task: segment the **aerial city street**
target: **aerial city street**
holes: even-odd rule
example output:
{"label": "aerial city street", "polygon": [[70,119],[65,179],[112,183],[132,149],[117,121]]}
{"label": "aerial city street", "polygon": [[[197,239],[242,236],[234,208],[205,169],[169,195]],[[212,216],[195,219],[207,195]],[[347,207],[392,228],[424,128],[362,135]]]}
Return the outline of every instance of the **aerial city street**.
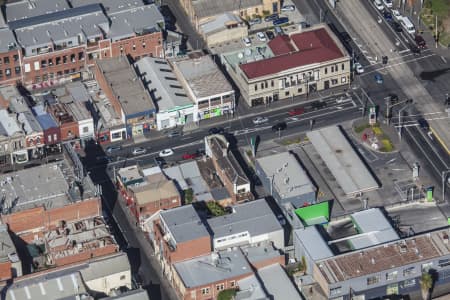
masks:
{"label": "aerial city street", "polygon": [[257,300],[450,299],[450,0],[0,0],[0,272],[1,300]]}

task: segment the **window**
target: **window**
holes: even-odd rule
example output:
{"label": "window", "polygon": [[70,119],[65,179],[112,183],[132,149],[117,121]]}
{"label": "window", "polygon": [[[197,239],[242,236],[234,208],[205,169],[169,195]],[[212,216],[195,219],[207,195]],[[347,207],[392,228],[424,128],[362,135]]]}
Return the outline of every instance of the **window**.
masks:
{"label": "window", "polygon": [[331,66],[331,72],[334,72],[334,66]]}
{"label": "window", "polygon": [[83,52],[79,52],[78,55],[78,60],[83,60],[84,58],[84,53]]}
{"label": "window", "polygon": [[46,68],[47,66],[47,60],[41,60],[41,66],[42,68]]}
{"label": "window", "polygon": [[343,71],[345,70],[345,65],[346,64],[342,63],[341,68],[342,72]]}
{"label": "window", "polygon": [[60,65],[61,63],[61,57],[56,57],[56,65]]}
{"label": "window", "polygon": [[6,77],[10,77],[11,75],[11,70],[12,69],[9,68],[5,69],[5,73]]}
{"label": "window", "polygon": [[62,74],[62,71],[58,71],[57,74],[57,76],[62,76],[63,72]]}
{"label": "window", "polygon": [[342,291],[342,287],[336,287],[334,288],[330,288],[330,296],[335,296],[341,293]]}
{"label": "window", "polygon": [[67,70],[64,70],[64,74],[67,74],[65,75],[69,74],[69,69],[65,69]]}
{"label": "window", "polygon": [[9,57],[4,57],[3,62],[4,60],[4,64],[9,64],[10,62],[10,61]]}
{"label": "window", "polygon": [[274,80],[271,80],[271,87],[274,87]]}
{"label": "window", "polygon": [[76,58],[75,60],[76,55],[75,54],[71,54],[70,59],[72,63],[75,63],[76,62]]}
{"label": "window", "polygon": [[367,278],[367,285],[373,285],[379,282],[380,282],[380,276],[378,275],[376,276],[372,276]]}
{"label": "window", "polygon": [[325,74],[329,73],[328,72],[328,68],[325,68],[324,71]]}
{"label": "window", "polygon": [[225,289],[225,286],[222,282],[221,284],[216,285],[216,289],[217,291],[221,291]]}
{"label": "window", "polygon": [[0,79],[3,78],[3,72],[4,71],[0,70]]}
{"label": "window", "polygon": [[254,86],[254,90],[257,91],[258,89],[258,87],[256,83]]}
{"label": "window", "polygon": [[144,41],[142,44],[142,48],[145,49],[146,47],[146,43]]}
{"label": "window", "polygon": [[52,140],[52,135],[48,135],[48,139],[47,137],[48,142],[51,142]]}
{"label": "window", "polygon": [[230,287],[233,288],[235,287],[235,281],[230,281]]}
{"label": "window", "polygon": [[444,267],[449,266],[450,264],[450,259],[442,259],[444,260],[439,260],[438,264],[440,268],[441,266],[441,268]]}
{"label": "window", "polygon": [[264,83],[262,81],[260,84],[261,89],[264,89]]}
{"label": "window", "polygon": [[298,93],[302,93],[302,88],[298,88],[297,91]]}
{"label": "window", "polygon": [[0,56],[0,65],[2,65],[2,58]]}
{"label": "window", "polygon": [[56,141],[57,141],[57,134],[55,134],[57,133],[53,134],[53,140]]}
{"label": "window", "polygon": [[16,66],[15,69],[15,74],[18,75],[21,73],[21,69],[20,66]]}
{"label": "window", "polygon": [[331,81],[332,85],[334,85],[338,84],[338,80],[336,79],[332,79]]}
{"label": "window", "polygon": [[416,267],[410,267],[408,268],[403,270],[403,276],[408,276],[416,273],[415,268]]}
{"label": "window", "polygon": [[416,285],[416,279],[412,278],[414,279],[408,279],[403,282],[403,287],[411,287]]}
{"label": "window", "polygon": [[53,64],[53,59],[51,58],[49,59],[48,60],[48,66],[52,66]]}
{"label": "window", "polygon": [[289,94],[289,91],[286,91],[285,94],[285,96],[289,96],[290,92]]}
{"label": "window", "polygon": [[134,51],[136,51],[136,46],[137,45],[133,44],[132,49]]}
{"label": "window", "polygon": [[398,272],[396,271],[392,272],[386,274],[386,279],[387,281],[396,280],[397,278],[397,276]]}
{"label": "window", "polygon": [[68,58],[68,56],[66,55],[64,56],[63,57],[63,63],[66,64],[67,64]]}
{"label": "window", "polygon": [[82,132],[84,133],[88,133],[89,129],[88,125],[87,127],[86,125],[84,128],[83,126]]}
{"label": "window", "polygon": [[126,276],[125,275],[121,275],[120,278],[120,280],[125,280],[126,278]]}
{"label": "window", "polygon": [[208,295],[210,293],[210,289],[208,288],[202,288],[201,291],[202,295]]}
{"label": "window", "polygon": [[346,83],[347,78],[345,76],[341,78],[341,83]]}
{"label": "window", "polygon": [[13,56],[14,62],[17,62],[19,60],[19,56],[16,54]]}
{"label": "window", "polygon": [[264,84],[266,89],[267,87],[268,89],[268,84],[266,80]]}

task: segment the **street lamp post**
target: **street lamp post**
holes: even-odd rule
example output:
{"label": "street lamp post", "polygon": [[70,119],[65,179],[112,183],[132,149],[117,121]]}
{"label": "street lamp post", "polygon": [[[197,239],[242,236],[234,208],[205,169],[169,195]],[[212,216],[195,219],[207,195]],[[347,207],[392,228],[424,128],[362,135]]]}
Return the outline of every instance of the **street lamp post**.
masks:
{"label": "street lamp post", "polygon": [[445,194],[446,184],[446,180],[448,176],[449,175],[446,175],[450,173],[450,169],[448,170],[446,170],[442,171],[441,178],[442,176],[442,198],[445,203]]}
{"label": "street lamp post", "polygon": [[[407,106],[413,102],[412,99],[409,99],[407,100],[397,104],[405,103],[406,105],[402,108],[399,110],[398,115],[399,129],[398,131],[400,141],[402,138],[402,127],[403,129],[402,120],[402,111],[409,107]],[[394,105],[390,106],[393,107]]]}

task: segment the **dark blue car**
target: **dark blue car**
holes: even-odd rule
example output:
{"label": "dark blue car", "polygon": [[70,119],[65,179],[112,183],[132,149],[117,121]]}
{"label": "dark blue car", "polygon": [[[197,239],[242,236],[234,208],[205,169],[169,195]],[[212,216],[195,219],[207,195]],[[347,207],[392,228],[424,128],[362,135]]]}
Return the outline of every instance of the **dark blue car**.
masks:
{"label": "dark blue car", "polygon": [[273,25],[276,26],[285,24],[289,22],[289,18],[287,17],[280,17],[282,18],[278,18],[278,19],[273,21]]}
{"label": "dark blue car", "polygon": [[389,21],[389,23],[393,21],[393,17],[391,13],[385,10],[383,13],[383,16],[388,23]]}

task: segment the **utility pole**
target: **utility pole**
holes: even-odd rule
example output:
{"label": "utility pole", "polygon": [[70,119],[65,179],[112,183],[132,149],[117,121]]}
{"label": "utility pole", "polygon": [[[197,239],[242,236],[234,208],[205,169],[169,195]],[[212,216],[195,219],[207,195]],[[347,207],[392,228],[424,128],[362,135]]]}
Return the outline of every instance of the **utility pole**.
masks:
{"label": "utility pole", "polygon": [[281,128],[278,128],[278,139],[281,139]]}
{"label": "utility pole", "polygon": [[436,14],[435,19],[435,48],[438,48],[438,17]]}

